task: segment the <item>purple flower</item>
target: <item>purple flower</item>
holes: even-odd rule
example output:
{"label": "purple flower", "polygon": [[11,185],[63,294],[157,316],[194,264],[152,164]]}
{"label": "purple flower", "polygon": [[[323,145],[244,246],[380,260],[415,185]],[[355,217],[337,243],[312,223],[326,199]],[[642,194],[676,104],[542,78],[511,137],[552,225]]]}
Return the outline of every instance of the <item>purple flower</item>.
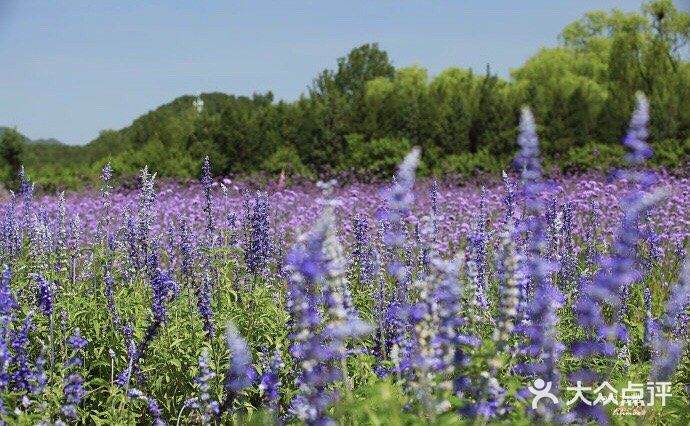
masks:
{"label": "purple flower", "polygon": [[86,339],[81,336],[79,328],[76,328],[71,336],[67,339],[67,343],[73,351],[78,351],[86,347],[88,343]]}
{"label": "purple flower", "polygon": [[133,330],[131,329],[131,325],[127,324],[122,328],[125,336],[125,342],[128,349],[127,353],[128,357],[128,362],[127,367],[123,371],[119,373],[115,381],[118,386],[127,388],[129,384],[131,377],[135,367],[135,363],[138,361],[139,353],[133,338]]}
{"label": "purple flower", "polygon": [[[669,379],[675,370],[687,345],[687,319],[685,319],[685,331],[677,332],[678,328],[684,323],[680,316],[686,316],[685,312],[690,304],[690,258],[685,258],[678,282],[672,289],[666,307],[666,312],[657,325],[653,321],[651,326],[656,328],[650,337],[652,346],[652,365],[651,378],[655,381],[664,381]],[[679,334],[677,338],[672,337]]]}
{"label": "purple flower", "polygon": [[490,234],[487,232],[488,222],[485,199],[485,189],[482,187],[479,206],[478,219],[475,230],[468,238],[468,243],[469,259],[467,263],[468,271],[468,275],[474,280],[476,301],[479,307],[483,310],[487,310],[488,306],[487,291],[488,293],[488,253],[487,251]]}
{"label": "purple flower", "polygon": [[[430,273],[415,282],[415,289],[418,294],[416,301],[409,307],[409,318],[412,338],[406,348],[408,356],[405,361],[410,367],[407,383],[415,396],[423,405],[426,415],[433,416],[440,401],[436,400],[435,391],[449,384],[445,381],[453,371],[456,352],[462,345],[475,343],[473,338],[462,333],[465,323],[462,313],[461,288],[459,280],[459,270],[463,266],[461,257],[447,261],[441,259],[437,256],[433,256],[430,261]],[[442,378],[441,384],[437,382],[437,376]]]}
{"label": "purple flower", "polygon": [[431,210],[430,225],[431,223],[430,237],[432,246],[432,250],[436,250],[438,247],[438,222],[442,219],[441,216],[438,201],[438,183],[436,179],[433,180],[430,192]]}
{"label": "purple flower", "polygon": [[574,224],[573,219],[573,208],[570,203],[566,203],[562,209],[562,224],[559,231],[561,238],[560,250],[558,255],[558,259],[561,265],[561,268],[558,274],[558,280],[559,286],[562,291],[566,291],[570,293],[575,292],[576,288],[577,257],[575,250],[575,245],[573,237]]}
{"label": "purple flower", "polygon": [[586,269],[583,274],[582,274],[578,283],[578,293],[589,282],[590,282],[595,273],[596,265],[596,261],[599,255],[596,245],[596,232],[599,227],[599,217],[598,208],[599,204],[595,200],[590,200],[589,205],[589,215],[585,230],[585,259]]}
{"label": "purple flower", "polygon": [[267,193],[257,192],[254,201],[253,206],[250,207],[249,201],[245,198],[245,230],[246,234],[243,247],[245,260],[249,273],[263,276],[267,273],[268,263],[273,251],[273,243],[270,237],[269,214],[269,202]]}
{"label": "purple flower", "polygon": [[110,161],[103,166],[101,170],[100,181],[101,184],[99,189],[103,200],[103,210],[104,214],[102,219],[107,228],[112,218],[109,216],[111,204],[110,196],[112,188],[111,182],[113,175],[113,171]]}
{"label": "purple flower", "polygon": [[[386,209],[381,212],[381,219],[386,221],[383,238],[384,244],[393,256],[388,267],[388,272],[395,280],[395,288],[387,306],[384,324],[387,342],[385,347],[396,348],[404,348],[408,326],[406,317],[408,309],[407,302],[407,288],[411,280],[409,267],[400,252],[404,248],[407,237],[406,224],[404,220],[407,216],[414,200],[413,189],[415,178],[415,172],[419,162],[420,150],[415,147],[405,158],[399,166],[393,184],[385,193]],[[405,362],[401,359],[392,360],[399,371]]]}
{"label": "purple flower", "polygon": [[178,295],[178,291],[176,284],[167,271],[163,271],[158,267],[152,274],[150,280],[152,291],[153,300],[151,310],[153,317],[153,321],[161,323],[167,323],[167,304],[173,300]]}
{"label": "purple flower", "polygon": [[211,399],[210,392],[211,387],[210,382],[217,375],[210,369],[208,356],[208,352],[205,348],[199,358],[199,371],[194,381],[199,387],[199,397],[190,400],[188,405],[201,410],[202,414],[202,424],[205,426],[210,425],[220,414],[220,409],[218,401]]}
{"label": "purple flower", "polygon": [[[575,356],[584,358],[596,355],[612,357],[616,354],[616,342],[628,343],[628,333],[620,321],[627,311],[627,300],[632,286],[643,276],[638,264],[637,246],[642,236],[639,228],[640,222],[652,208],[661,202],[666,196],[663,192],[648,193],[641,191],[633,191],[622,202],[623,216],[618,229],[614,237],[610,253],[599,260],[600,268],[591,280],[586,280],[583,286],[581,295],[574,307],[580,327],[584,329],[588,337],[573,344],[572,351]],[[638,94],[638,104],[624,143],[630,152],[626,158],[630,166],[629,170],[618,172],[619,176],[640,182],[645,190],[654,182],[654,178],[640,170],[645,160],[651,156],[652,152],[646,144],[648,113],[646,99]],[[581,377],[596,379],[596,373],[586,369],[574,373],[572,380]],[[614,312],[613,319],[607,321],[603,311],[608,307]],[[593,416],[591,408],[586,413],[575,410],[582,416]]]}
{"label": "purple flower", "polygon": [[66,267],[65,262],[67,240],[66,221],[65,200],[64,191],[60,193],[58,200],[57,213],[55,228],[56,228],[54,237],[55,241],[54,246],[54,253],[57,259],[55,265],[55,272],[61,272]]}
{"label": "purple flower", "polygon": [[215,328],[213,322],[213,313],[211,305],[211,291],[213,284],[212,276],[207,272],[203,272],[201,282],[195,290],[197,301],[197,308],[202,320],[204,330],[210,338],[215,336]]}
{"label": "purple flower", "polygon": [[228,323],[226,331],[226,341],[228,349],[230,353],[230,359],[224,382],[224,387],[226,394],[221,408],[221,412],[230,409],[232,403],[238,396],[240,392],[250,386],[256,381],[257,373],[252,364],[252,357],[245,341],[239,333],[234,324]]}
{"label": "purple flower", "polygon": [[322,317],[319,313],[318,284],[324,277],[327,272],[323,258],[323,244],[324,234],[315,233],[308,236],[303,247],[294,247],[287,255],[287,268],[289,275],[289,284],[287,300],[287,306],[290,313],[292,328],[289,337],[292,341],[290,352],[298,370],[297,384],[301,392],[292,400],[290,411],[300,420],[313,423],[329,421],[325,411],[329,404],[335,399],[336,395],[327,389],[330,382],[341,378],[341,372],[323,362],[330,358],[330,353],[322,344],[322,337],[319,332]]}
{"label": "purple flower", "polygon": [[27,225],[30,218],[30,214],[32,211],[32,207],[34,195],[34,183],[27,177],[25,173],[24,167],[25,166],[21,165],[18,174],[20,181],[19,194],[22,198],[24,203],[24,214],[25,226]]}
{"label": "purple flower", "polygon": [[11,316],[12,312],[13,311],[19,308],[19,307],[12,293],[10,284],[12,276],[12,272],[7,265],[3,265],[3,271],[0,277],[0,315],[7,317]]}
{"label": "purple flower", "polygon": [[[659,192],[652,194],[636,191],[626,197],[623,203],[623,217],[618,231],[614,239],[610,255],[601,257],[600,264],[601,268],[583,290],[583,294],[574,307],[582,328],[594,334],[589,340],[574,343],[573,351],[576,356],[587,356],[601,352],[611,357],[613,350],[612,344],[618,340],[627,341],[628,337],[625,328],[616,322],[608,323],[604,320],[603,307],[608,304],[620,315],[627,311],[627,297],[633,284],[640,279],[642,274],[637,265],[637,244],[641,237],[639,227],[640,219],[646,217],[648,211],[664,199],[664,194]],[[627,158],[632,167],[639,168],[651,154],[644,141],[648,132],[645,128],[648,118],[646,101],[643,96],[638,96],[638,108],[634,114],[630,129],[624,143],[632,152]]]}
{"label": "purple flower", "polygon": [[618,177],[633,182],[639,183],[643,189],[647,189],[657,182],[657,177],[655,173],[641,170],[645,163],[653,154],[653,149],[645,142],[649,134],[647,128],[649,120],[649,107],[647,99],[642,93],[638,93],[637,96],[636,108],[631,119],[627,134],[623,139],[623,145],[627,148],[628,152],[626,153],[625,158],[629,166],[627,170],[620,170],[616,173]]}
{"label": "purple flower", "polygon": [[49,317],[52,315],[54,309],[53,292],[51,282],[47,281],[44,277],[38,274],[31,274],[32,278],[36,281],[38,289],[37,304],[39,308],[43,314]]}
{"label": "purple flower", "polygon": [[193,271],[196,254],[196,247],[193,238],[193,234],[189,224],[185,218],[180,221],[180,251],[182,259],[180,267],[180,271],[183,278],[188,282],[193,278]]}
{"label": "purple flower", "polygon": [[67,419],[77,420],[77,405],[79,405],[85,393],[83,386],[83,378],[77,373],[72,373],[65,379],[64,390],[65,399],[66,403],[61,408],[61,412]]}
{"label": "purple flower", "polygon": [[264,397],[270,410],[276,415],[278,414],[280,399],[280,387],[282,383],[280,379],[280,372],[285,366],[281,356],[280,350],[276,348],[268,366],[267,365],[260,379],[259,388],[264,393]]}
{"label": "purple flower", "polygon": [[544,188],[544,185],[539,182],[542,177],[542,171],[539,153],[539,142],[533,115],[529,109],[525,107],[522,111],[519,130],[518,143],[520,150],[515,159],[514,163],[516,167],[521,173],[521,178],[523,185],[523,190],[527,209],[538,209],[542,207],[542,203],[538,196]]}
{"label": "purple flower", "polygon": [[499,320],[494,331],[493,339],[499,351],[503,349],[515,327],[515,322],[518,316],[518,310],[521,296],[520,289],[520,284],[522,280],[520,268],[521,258],[518,252],[514,239],[514,230],[510,218],[500,236],[500,241],[497,261],[499,272],[500,292]]}
{"label": "purple flower", "polygon": [[502,175],[504,184],[506,191],[506,193],[503,199],[503,203],[505,207],[505,212],[503,220],[504,224],[508,223],[513,222],[515,215],[516,193],[516,187],[514,181],[513,183],[507,173],[503,170]]}
{"label": "purple flower", "polygon": [[213,182],[209,157],[206,156],[203,163],[200,181],[204,192],[205,202],[204,211],[206,215],[206,229],[209,234],[213,234],[215,227],[213,216],[213,204],[211,191]]}
{"label": "purple flower", "polygon": [[[537,136],[533,117],[529,109],[523,108],[518,141],[521,150],[516,158],[516,164],[520,167],[526,208],[526,213],[523,223],[523,229],[527,234],[527,244],[522,272],[530,281],[530,288],[534,288],[534,294],[527,293],[528,297],[533,296],[526,307],[526,317],[530,320],[520,329],[527,340],[520,346],[520,353],[529,359],[515,367],[519,374],[538,377],[555,385],[550,392],[558,396],[560,379],[558,363],[563,346],[556,338],[556,327],[558,323],[557,309],[561,307],[565,298],[551,282],[551,274],[558,270],[557,265],[541,256],[546,248],[544,214],[544,205],[540,198],[545,187],[542,178]],[[558,404],[545,404],[528,413],[545,422],[557,421],[560,417]]]}
{"label": "purple flower", "polygon": [[4,219],[0,230],[3,238],[0,242],[0,248],[2,248],[2,253],[8,258],[12,259],[20,254],[22,245],[22,234],[16,221],[15,214],[17,200],[14,192],[10,191],[11,196],[9,201]]}
{"label": "purple flower", "polygon": [[358,282],[368,286],[373,278],[373,267],[372,250],[369,235],[369,224],[366,215],[358,214],[354,216],[352,221],[353,225],[354,241],[352,250],[353,266],[356,270]]}
{"label": "purple flower", "polygon": [[82,366],[80,355],[89,342],[81,336],[79,328],[76,328],[71,336],[67,339],[66,344],[72,349],[72,354],[65,366],[73,371],[64,379],[64,386],[63,390],[65,399],[65,402],[61,408],[62,415],[69,420],[77,420],[77,406],[81,404],[83,398],[86,392],[83,385],[83,379],[77,370]]}
{"label": "purple flower", "polygon": [[645,311],[644,330],[644,345],[650,345],[651,341],[652,341],[656,326],[652,314],[652,297],[651,292],[648,287],[644,287],[644,307]]}
{"label": "purple flower", "polygon": [[33,385],[31,391],[32,394],[36,396],[40,395],[44,390],[48,380],[48,377],[45,370],[45,365],[47,362],[45,358],[45,350],[42,350],[38,357],[36,359],[34,363],[35,367],[33,374]]}
{"label": "purple flower", "polygon": [[159,259],[157,251],[157,247],[153,246],[147,262],[147,268],[149,272],[149,280],[152,291],[151,314],[151,318],[143,339],[138,346],[135,346],[130,324],[125,325],[122,330],[125,337],[125,343],[130,347],[128,367],[119,374],[116,382],[120,386],[125,386],[129,381],[132,372],[137,372],[139,360],[143,357],[150,344],[156,336],[161,328],[167,321],[167,306],[175,300],[179,295],[179,288],[176,282],[172,278],[169,272],[161,270],[159,266]]}
{"label": "purple flower", "polygon": [[652,157],[653,151],[646,141],[649,134],[647,127],[649,120],[649,105],[646,98],[642,93],[637,93],[636,108],[631,119],[628,132],[623,141],[623,143],[629,151],[626,155],[626,160],[633,166],[642,166],[646,161]]}
{"label": "purple flower", "polygon": [[134,266],[137,270],[142,267],[149,254],[149,237],[153,223],[154,211],[153,211],[156,195],[154,184],[155,176],[150,174],[146,166],[140,173],[139,178],[141,187],[137,207],[137,212],[136,221],[131,225],[134,238],[135,247],[134,254],[137,260]]}
{"label": "purple flower", "polygon": [[13,358],[9,348],[9,331],[7,327],[8,320],[5,316],[0,319],[0,391],[6,390],[10,381],[10,375],[9,371]]}
{"label": "purple flower", "polygon": [[644,270],[645,274],[649,274],[654,266],[654,265],[659,263],[663,257],[662,238],[656,231],[650,221],[647,221],[643,235],[643,239],[647,249],[647,255],[642,259],[644,266]]}
{"label": "purple flower", "polygon": [[34,327],[31,318],[33,313],[29,312],[24,319],[21,327],[17,331],[13,333],[11,347],[14,354],[12,360],[14,367],[14,371],[10,374],[10,379],[13,384],[14,391],[29,391],[31,387],[30,383],[33,378],[33,374],[30,368],[28,352],[29,346],[29,333]]}
{"label": "purple flower", "polygon": [[162,411],[159,406],[155,399],[151,397],[146,397],[147,404],[147,408],[149,412],[153,419],[152,426],[165,426],[166,422],[162,418]]}
{"label": "purple flower", "polygon": [[124,273],[126,278],[131,278],[129,273],[141,269],[142,261],[140,257],[137,236],[137,230],[135,218],[131,213],[129,206],[126,206],[123,212],[123,215],[121,232],[123,240],[122,242],[126,249],[128,263],[131,270],[125,270]]}
{"label": "purple flower", "polygon": [[299,419],[310,424],[327,423],[331,421],[325,412],[329,405],[337,398],[337,394],[329,389],[329,383],[346,378],[346,387],[350,387],[345,372],[335,365],[337,360],[344,362],[346,355],[346,340],[368,334],[371,328],[360,320],[353,309],[348,310],[346,305],[347,289],[342,251],[335,234],[333,204],[329,202],[327,207],[315,225],[288,254],[286,270],[289,275],[287,304],[291,317],[292,330],[289,336],[292,342],[290,350],[299,371],[297,381],[300,392],[291,402],[290,412]]}
{"label": "purple flower", "polygon": [[116,329],[120,330],[122,324],[122,320],[117,310],[115,302],[114,287],[114,282],[113,278],[111,274],[112,265],[110,262],[106,262],[105,266],[105,270],[103,278],[104,286],[104,292],[106,299],[106,305]]}

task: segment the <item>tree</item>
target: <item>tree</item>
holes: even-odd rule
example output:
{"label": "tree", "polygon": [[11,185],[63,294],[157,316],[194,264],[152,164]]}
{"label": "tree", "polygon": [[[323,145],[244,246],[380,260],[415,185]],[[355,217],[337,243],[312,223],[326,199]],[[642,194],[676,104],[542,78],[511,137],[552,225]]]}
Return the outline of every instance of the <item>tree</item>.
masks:
{"label": "tree", "polygon": [[16,129],[6,129],[0,137],[0,156],[4,162],[5,181],[13,180],[17,175],[22,164],[25,143],[24,138]]}
{"label": "tree", "polygon": [[367,82],[379,77],[393,78],[395,70],[388,57],[387,53],[379,48],[378,43],[360,45],[351,50],[347,56],[338,58],[336,71],[324,70],[314,81],[311,91],[317,95],[323,95],[326,91],[336,90],[343,94],[349,99],[361,97],[364,91]]}

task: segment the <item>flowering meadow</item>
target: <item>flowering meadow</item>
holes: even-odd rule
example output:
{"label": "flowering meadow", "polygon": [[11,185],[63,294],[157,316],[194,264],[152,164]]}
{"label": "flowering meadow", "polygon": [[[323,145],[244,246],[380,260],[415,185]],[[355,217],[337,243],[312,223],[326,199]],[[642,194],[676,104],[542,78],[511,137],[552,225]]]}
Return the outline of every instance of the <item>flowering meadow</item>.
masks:
{"label": "flowering meadow", "polygon": [[[414,181],[420,150],[409,153],[388,185],[323,183],[294,185],[272,184],[260,189],[214,177],[207,158],[197,184],[158,183],[149,168],[141,171],[138,189],[113,188],[111,166],[103,168],[100,190],[40,196],[22,168],[20,189],[0,202],[2,274],[0,282],[0,424],[308,424],[312,425],[407,424],[689,424],[690,358],[687,347],[690,312],[690,263],[685,255],[690,239],[690,182],[686,177],[650,171],[645,162],[654,154],[647,142],[648,104],[641,94],[623,142],[627,166],[611,175],[543,176],[534,119],[527,108],[522,113],[514,170],[487,182]],[[551,396],[533,404],[534,388],[547,384]],[[621,415],[623,408],[635,408],[635,415]]]}

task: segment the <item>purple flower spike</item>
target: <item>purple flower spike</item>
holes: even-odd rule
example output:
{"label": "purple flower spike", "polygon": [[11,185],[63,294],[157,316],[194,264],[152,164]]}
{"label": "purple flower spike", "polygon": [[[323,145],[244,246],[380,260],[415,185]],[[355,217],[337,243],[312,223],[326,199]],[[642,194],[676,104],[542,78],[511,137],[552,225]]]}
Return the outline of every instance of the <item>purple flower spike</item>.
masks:
{"label": "purple flower spike", "polygon": [[66,367],[72,370],[70,374],[64,379],[64,391],[65,403],[61,408],[62,415],[68,420],[76,420],[78,415],[77,410],[77,406],[81,404],[83,398],[86,393],[83,385],[84,381],[78,370],[82,365],[80,355],[89,342],[81,336],[79,328],[76,328],[73,334],[68,338],[66,343],[72,350],[72,355],[66,363]]}
{"label": "purple flower spike", "polygon": [[280,372],[285,366],[279,349],[276,349],[270,360],[270,362],[261,377],[259,385],[259,389],[264,392],[264,397],[270,410],[276,415],[278,415],[280,400],[280,387],[282,383],[280,379]]}
{"label": "purple flower spike", "polygon": [[209,157],[206,156],[203,163],[200,181],[204,190],[205,204],[204,211],[206,215],[206,229],[210,236],[214,232],[215,228],[213,213],[213,202],[211,193],[213,181]]}
{"label": "purple flower spike", "polygon": [[228,349],[230,353],[230,360],[224,382],[224,387],[226,394],[220,412],[230,409],[232,403],[237,397],[241,391],[250,386],[256,381],[257,373],[252,364],[252,357],[245,341],[239,333],[234,324],[229,323],[226,330],[226,341]]}
{"label": "purple flower spike", "polygon": [[38,289],[37,304],[42,313],[48,317],[52,315],[54,308],[53,294],[52,283],[46,280],[42,275],[36,274],[32,274],[32,278],[36,281]]}
{"label": "purple flower spike", "polygon": [[678,283],[672,289],[666,307],[666,312],[658,324],[652,323],[657,327],[651,335],[652,351],[652,364],[651,379],[657,381],[666,381],[672,376],[688,343],[687,332],[687,322],[685,322],[685,329],[678,331],[684,322],[680,317],[686,315],[685,312],[690,305],[690,258],[686,258],[683,264]]}

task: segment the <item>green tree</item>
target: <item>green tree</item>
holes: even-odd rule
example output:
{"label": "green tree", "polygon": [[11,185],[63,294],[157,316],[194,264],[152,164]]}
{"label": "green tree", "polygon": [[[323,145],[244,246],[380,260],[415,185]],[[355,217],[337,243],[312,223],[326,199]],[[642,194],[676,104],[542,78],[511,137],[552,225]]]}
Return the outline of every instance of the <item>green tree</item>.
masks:
{"label": "green tree", "polygon": [[6,129],[0,137],[0,158],[2,158],[5,177],[5,181],[11,181],[16,177],[22,164],[23,155],[25,146],[24,137],[15,129]]}

